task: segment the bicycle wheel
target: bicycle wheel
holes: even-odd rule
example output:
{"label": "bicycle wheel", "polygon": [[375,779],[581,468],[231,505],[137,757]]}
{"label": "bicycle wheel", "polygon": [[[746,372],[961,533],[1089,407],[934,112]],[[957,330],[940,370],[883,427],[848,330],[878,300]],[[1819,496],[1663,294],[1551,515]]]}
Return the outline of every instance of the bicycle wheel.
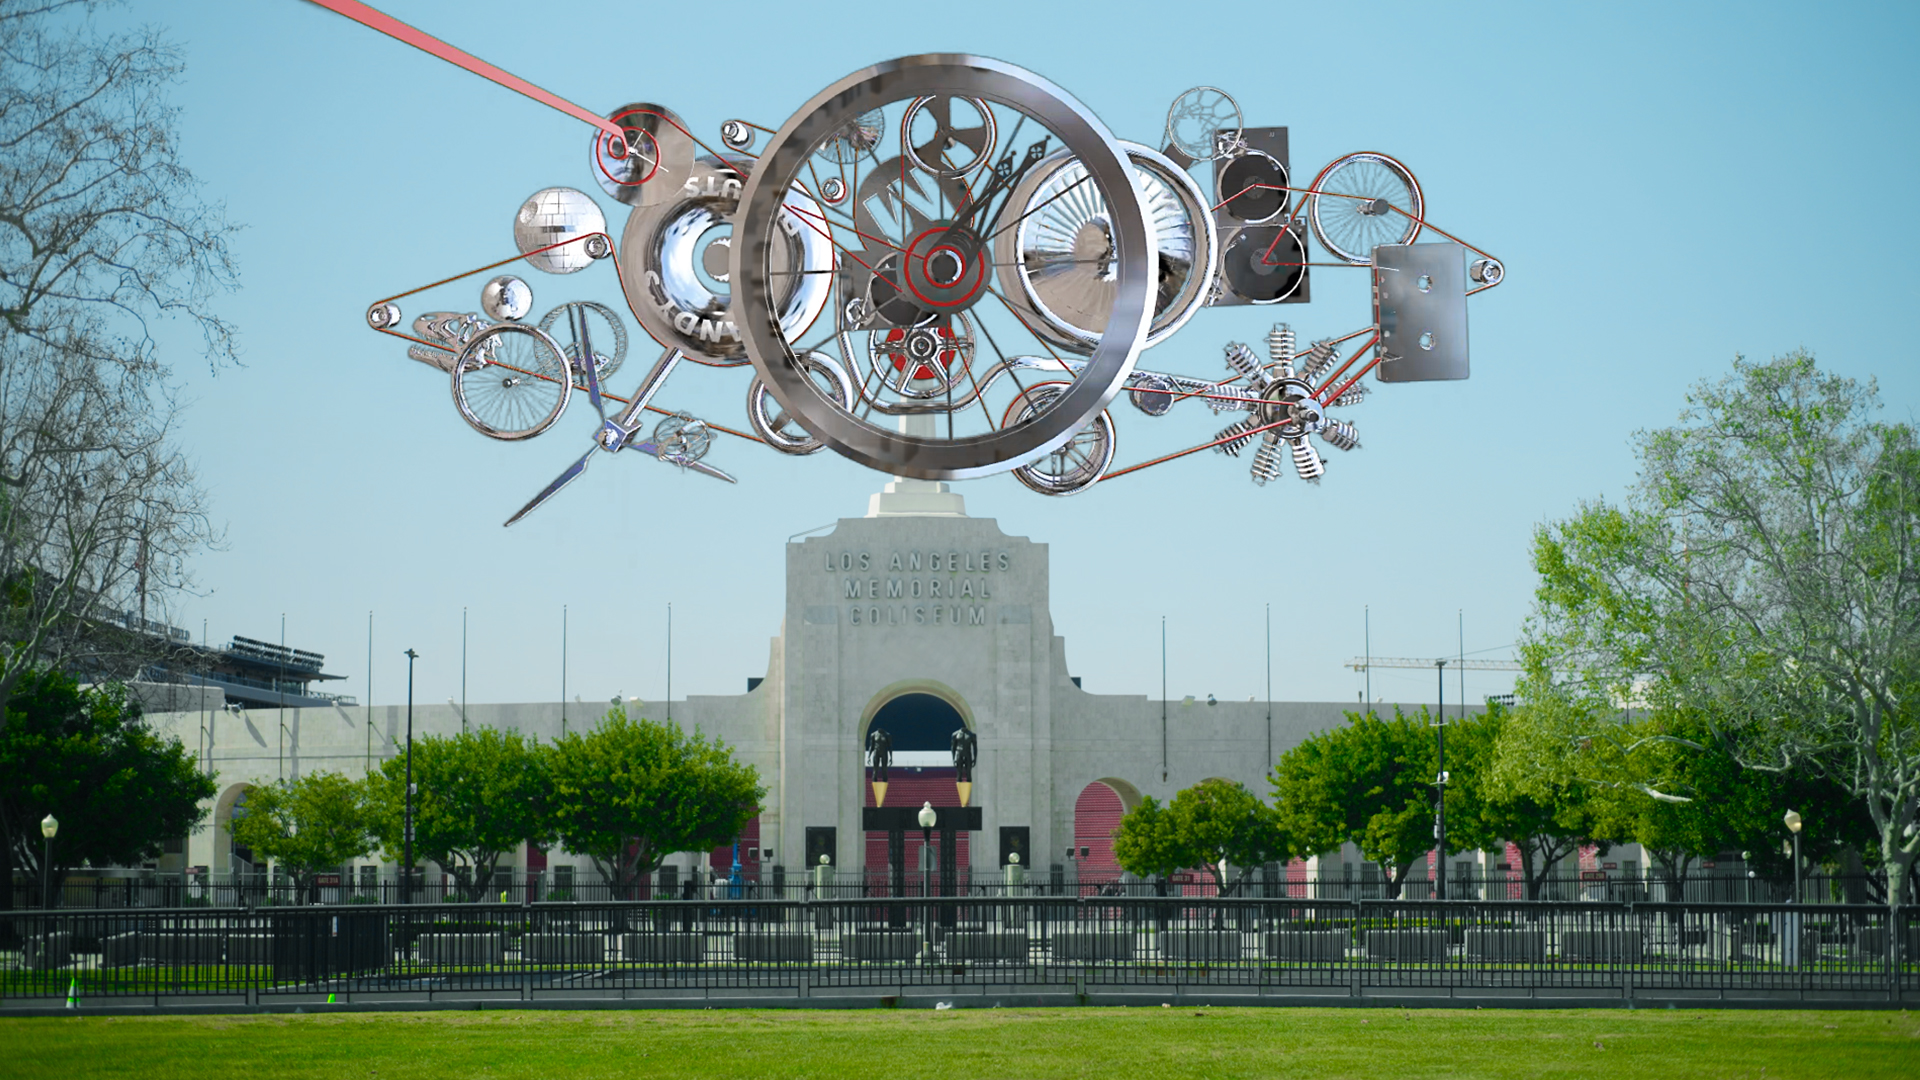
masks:
{"label": "bicycle wheel", "polygon": [[606,380],[619,369],[627,350],[627,333],[622,322],[611,309],[597,302],[580,301],[563,304],[544,315],[537,327],[560,345],[575,379],[584,382],[585,370],[580,360],[579,329],[574,320],[576,310],[587,320],[586,330],[593,348],[596,374],[604,392]]}
{"label": "bicycle wheel", "polygon": [[[730,270],[738,331],[761,380],[790,417],[834,451],[877,470],[920,479],[958,479],[1010,471],[1067,443],[1118,394],[1150,327],[1156,283],[1156,241],[1122,148],[1092,114],[1052,83],[1012,65],[974,55],[909,56],[854,73],[813,97],[771,139],[748,180],[735,221]],[[1071,368],[1067,388],[1039,403],[1029,422],[1006,427],[1007,400],[1021,390],[1022,358],[1048,352],[1046,337],[1020,317],[994,270],[994,243],[1034,208],[1018,206],[1012,195],[1031,171],[1056,150],[1077,158],[1086,175],[1077,182],[1106,205],[1112,303],[1090,319],[1085,363]],[[834,298],[818,328],[783,325],[778,316],[782,286],[806,269],[776,260],[794,226],[832,241]],[[807,195],[822,182],[820,150],[852,121],[879,112],[887,119],[870,154],[834,173],[853,194],[843,205],[823,204]],[[810,380],[796,358],[810,349],[833,355],[854,378],[857,401],[848,409]],[[917,328],[951,325],[963,313],[978,341],[977,363],[969,365]],[[986,155],[992,159],[970,178],[956,175]],[[917,344],[929,355],[895,362]]]}
{"label": "bicycle wheel", "polygon": [[570,399],[572,383],[560,349],[551,338],[537,328],[517,323],[500,323],[481,331],[467,344],[452,367],[452,391],[457,411],[474,429],[492,438],[513,441],[531,438],[548,429],[564,411]]}
{"label": "bicycle wheel", "polygon": [[1405,166],[1389,156],[1374,152],[1357,152],[1334,160],[1316,177],[1309,200],[1309,215],[1314,235],[1331,255],[1354,265],[1370,265],[1375,246],[1411,244],[1421,231],[1425,203],[1417,180]]}
{"label": "bicycle wheel", "polygon": [[[1114,422],[1108,410],[1102,410],[1094,420],[1078,431],[1064,444],[1033,462],[1013,470],[1015,478],[1030,489],[1045,495],[1060,496],[1075,494],[1096,483],[1111,465],[1117,449]],[[1010,427],[1027,422],[1044,411],[1052,398],[1063,391],[1064,384],[1042,383],[1028,388],[1007,417]]]}
{"label": "bicycle wheel", "polygon": [[[758,435],[775,451],[803,457],[823,449],[825,445],[801,428],[783,411],[779,411],[764,382],[757,377],[750,384],[748,396],[748,415],[750,424]],[[798,360],[822,392],[832,397],[849,410],[853,407],[855,391],[850,377],[841,365],[823,353],[810,351],[799,356]]]}

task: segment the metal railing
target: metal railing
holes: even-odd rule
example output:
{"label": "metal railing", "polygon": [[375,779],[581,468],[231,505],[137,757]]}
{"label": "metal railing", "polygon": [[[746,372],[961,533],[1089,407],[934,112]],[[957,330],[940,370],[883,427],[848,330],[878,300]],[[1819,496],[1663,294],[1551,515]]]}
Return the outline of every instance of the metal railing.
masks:
{"label": "metal railing", "polygon": [[1066,989],[1077,995],[1191,992],[1362,997],[1375,992],[1492,999],[1505,996],[1884,1003],[1912,1000],[1920,986],[1920,917],[1902,908],[1895,930],[1888,908],[1859,905],[1463,902],[1029,895],[784,900],[763,898],[589,903],[319,906],[254,909],[57,910],[0,913],[0,1007],[57,1004],[63,996],[98,1004],[229,1003],[426,999],[515,992],[522,1000],[739,996],[731,992],[827,996],[902,987]]}
{"label": "metal railing", "polygon": [[[830,872],[825,879],[772,866],[754,866],[737,888],[722,877],[689,879],[677,873],[653,874],[643,883],[620,890],[590,874],[557,875],[552,872],[497,871],[478,892],[477,903],[608,902],[648,899],[856,899],[893,893],[892,874],[884,868]],[[379,904],[403,902],[401,883],[390,874],[370,879],[357,872],[323,875],[321,884],[296,897],[290,880],[261,873],[216,875],[148,872],[130,876],[74,875],[57,890],[56,908],[252,907],[310,903]],[[1543,901],[1576,901],[1718,903],[1784,903],[1793,900],[1791,881],[1732,874],[1695,874],[1677,891],[1660,880],[1605,872],[1547,877],[1536,899]],[[1161,883],[1115,874],[1030,872],[1009,892],[1003,872],[961,867],[953,887],[965,896],[1020,896],[1040,894],[1091,897],[1219,896],[1210,875],[1188,872]],[[1394,898],[1380,879],[1263,875],[1228,883],[1231,898],[1331,901],[1438,899],[1433,882],[1423,877],[1406,880]],[[1876,904],[1884,895],[1884,879],[1875,875],[1807,875],[1799,895],[1803,902]],[[1500,872],[1450,878],[1447,899],[1492,902],[1526,899],[1523,884]],[[468,891],[449,875],[436,872],[418,875],[409,896],[416,903],[465,903]],[[938,874],[914,869],[905,874],[904,895],[917,896],[943,889]],[[37,878],[15,875],[14,907],[38,907],[42,888]]]}

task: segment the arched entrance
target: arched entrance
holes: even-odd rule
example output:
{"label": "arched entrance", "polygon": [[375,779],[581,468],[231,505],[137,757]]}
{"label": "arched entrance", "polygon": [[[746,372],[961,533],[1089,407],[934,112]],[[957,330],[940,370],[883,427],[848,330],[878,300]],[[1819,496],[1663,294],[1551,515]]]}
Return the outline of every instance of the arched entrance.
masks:
{"label": "arched entrance", "polygon": [[213,815],[213,847],[211,872],[215,874],[249,874],[255,872],[254,855],[250,849],[233,841],[231,830],[232,822],[245,815],[247,795],[252,785],[241,783],[232,785],[222,792],[216,802]]}
{"label": "arched entrance", "polygon": [[[864,748],[869,730],[886,730],[892,741],[893,761],[884,805],[891,807],[917,807],[928,801],[937,806],[958,806],[959,798],[951,756],[951,738],[956,729],[974,727],[962,700],[952,689],[929,681],[906,681],[886,688],[871,701],[859,729],[861,806],[876,806],[875,796],[864,767]],[[885,888],[889,882],[888,837],[884,831],[864,832],[864,871],[870,885]],[[910,830],[905,837],[904,863],[909,879],[919,873],[922,833]],[[955,833],[955,864],[959,869],[961,887],[969,884],[970,833]]]}
{"label": "arched entrance", "polygon": [[1113,854],[1113,835],[1126,811],[1139,804],[1142,796],[1134,785],[1117,778],[1104,778],[1088,784],[1076,799],[1073,832],[1074,853],[1081,881],[1104,883],[1118,879],[1122,872]]}

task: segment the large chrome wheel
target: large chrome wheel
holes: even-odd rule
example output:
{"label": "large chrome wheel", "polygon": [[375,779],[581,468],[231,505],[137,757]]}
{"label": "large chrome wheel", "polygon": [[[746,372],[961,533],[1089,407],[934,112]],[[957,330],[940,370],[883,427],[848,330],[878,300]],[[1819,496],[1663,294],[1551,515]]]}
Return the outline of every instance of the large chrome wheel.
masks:
{"label": "large chrome wheel", "polygon": [[[927,55],[899,59],[854,73],[825,89],[782,126],[755,162],[734,220],[731,254],[732,312],[749,358],[786,415],[842,455],[878,470],[923,479],[957,479],[1009,471],[1059,449],[1090,423],[1121,389],[1153,322],[1159,280],[1155,236],[1125,152],[1094,116],[1057,86],[1013,65],[970,55]],[[1060,182],[1057,201],[1079,197],[1106,209],[1098,233],[1102,302],[1075,313],[1075,350],[1087,359],[1067,370],[1068,381],[1024,413],[1009,407],[1034,380],[1023,358],[1053,350],[1061,331],[1034,324],[1026,295],[1010,295],[995,252],[1002,239],[1054,204],[1020,194],[1039,166],[1057,153],[1073,160],[1076,173]],[[783,258],[796,227],[833,244],[832,302],[817,327],[782,319],[783,300],[814,267]],[[799,358],[811,350],[831,355],[851,375],[857,393],[850,408],[826,391]],[[1056,258],[1051,250],[1015,251],[1014,260]],[[815,198],[830,182],[849,199]]]}

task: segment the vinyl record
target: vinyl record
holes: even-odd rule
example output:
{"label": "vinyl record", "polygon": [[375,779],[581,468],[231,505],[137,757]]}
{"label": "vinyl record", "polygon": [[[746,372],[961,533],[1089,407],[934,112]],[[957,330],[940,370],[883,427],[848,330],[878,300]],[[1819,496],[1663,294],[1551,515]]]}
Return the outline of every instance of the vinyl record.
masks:
{"label": "vinyl record", "polygon": [[1268,304],[1283,301],[1298,291],[1305,278],[1306,251],[1297,232],[1274,226],[1258,226],[1241,229],[1228,244],[1222,256],[1222,274],[1229,289],[1236,295],[1254,304]]}

